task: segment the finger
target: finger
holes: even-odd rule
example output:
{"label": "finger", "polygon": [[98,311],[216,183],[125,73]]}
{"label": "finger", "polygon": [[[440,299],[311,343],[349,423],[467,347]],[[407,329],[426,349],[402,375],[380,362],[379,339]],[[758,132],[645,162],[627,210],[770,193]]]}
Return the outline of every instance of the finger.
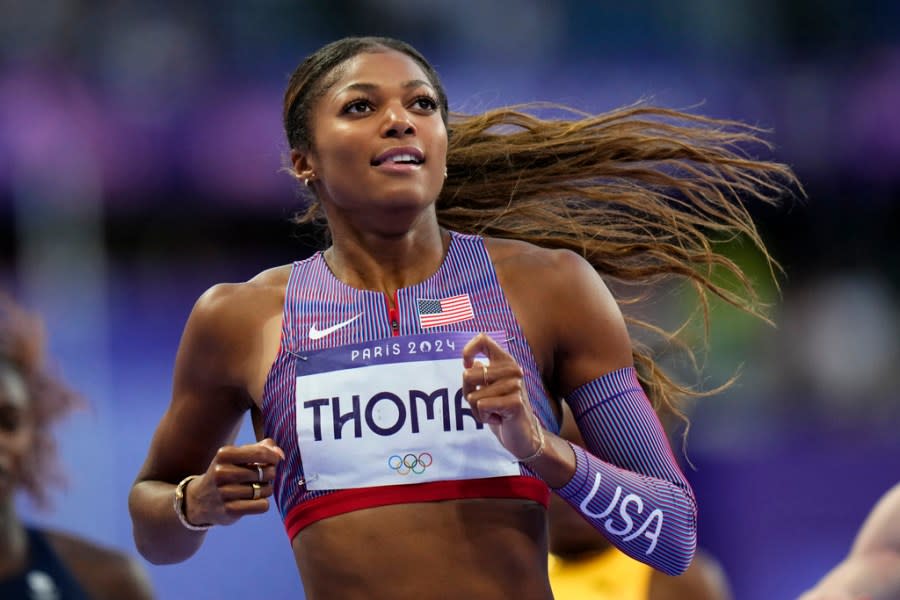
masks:
{"label": "finger", "polygon": [[[219,487],[219,494],[224,503],[246,500],[257,500],[270,497],[273,493],[273,489],[272,485],[267,483],[262,484],[255,482],[242,484],[230,484]],[[259,488],[257,493],[254,486]]]}
{"label": "finger", "polygon": [[276,467],[273,465],[267,465],[259,463],[252,463],[245,465],[243,465],[247,472],[243,481],[250,482],[268,482],[274,480],[276,473]]}
{"label": "finger", "polygon": [[469,401],[473,416],[479,423],[496,425],[502,423],[502,417],[490,410],[487,400],[483,399],[476,399]]}
{"label": "finger", "polygon": [[[247,484],[260,481],[259,476],[259,471],[255,465],[244,464],[218,463],[213,466],[212,472],[215,484],[220,487],[229,484]],[[262,482],[268,482],[274,479],[275,475],[275,467],[271,465],[267,465],[261,468],[263,475]]]}
{"label": "finger", "polygon": [[258,463],[265,464],[277,464],[283,459],[283,453],[279,447],[259,442],[240,446],[223,446],[217,451],[216,460],[221,463],[242,464]]}
{"label": "finger", "polygon": [[233,518],[239,518],[248,515],[263,514],[269,510],[270,502],[267,498],[261,498],[257,500],[238,500],[226,503],[223,511],[229,516]]}
{"label": "finger", "polygon": [[470,367],[463,370],[463,391],[464,395],[489,387],[493,388],[495,383],[501,381],[513,381],[520,386],[524,374],[518,363],[511,359],[510,361],[503,361],[495,363],[486,364],[479,360],[475,360]]}
{"label": "finger", "polygon": [[505,397],[509,398],[511,403],[524,406],[524,397],[522,393],[523,389],[521,380],[513,378],[507,378],[492,382],[488,387],[482,387],[479,389],[474,389],[465,395],[466,399],[471,402],[491,398],[498,398]]}
{"label": "finger", "polygon": [[492,364],[499,358],[507,355],[505,350],[490,336],[485,333],[479,333],[466,343],[462,351],[462,355],[465,368],[471,367],[476,357],[480,354],[485,356]]}
{"label": "finger", "polygon": [[505,409],[494,405],[489,400],[483,400],[475,403],[473,407],[473,416],[481,423],[489,425],[501,425],[508,419]]}
{"label": "finger", "polygon": [[489,385],[497,381],[506,380],[513,380],[520,381],[524,377],[524,373],[518,363],[510,357],[512,360],[493,363],[486,366],[486,371],[482,374]]}
{"label": "finger", "polygon": [[464,369],[463,374],[463,394],[466,395],[487,386],[488,382],[486,377],[487,367],[483,362],[475,360],[471,367]]}
{"label": "finger", "polygon": [[515,418],[524,413],[525,411],[519,395],[517,391],[513,390],[507,393],[494,395],[474,400],[470,402],[474,414],[477,413],[479,420],[484,423],[491,424],[500,424]]}
{"label": "finger", "polygon": [[276,443],[272,438],[266,438],[257,443],[266,446],[270,448],[279,455],[282,460],[285,458],[285,453]]}
{"label": "finger", "polygon": [[262,452],[265,459],[253,461],[266,464],[277,464],[286,457],[284,452],[275,442],[272,438],[266,438],[244,447],[251,452]]}

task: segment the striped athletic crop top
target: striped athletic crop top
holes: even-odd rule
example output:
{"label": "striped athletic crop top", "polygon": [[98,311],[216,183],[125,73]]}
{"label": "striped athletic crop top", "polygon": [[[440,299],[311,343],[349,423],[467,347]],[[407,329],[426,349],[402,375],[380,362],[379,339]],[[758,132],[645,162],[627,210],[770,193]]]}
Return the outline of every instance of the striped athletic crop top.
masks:
{"label": "striped athletic crop top", "polygon": [[[517,466],[518,475],[433,481],[425,483],[341,489],[309,489],[298,439],[296,362],[304,360],[306,354],[357,344],[387,342],[398,336],[451,332],[503,332],[511,353],[523,369],[526,389],[537,418],[550,432],[559,430],[531,351],[503,293],[481,237],[452,233],[446,258],[436,272],[424,282],[397,291],[393,311],[383,293],[353,288],[338,280],[328,268],[321,252],[293,264],[286,288],[281,345],[266,382],[262,408],[265,431],[284,450],[286,457],[280,464],[273,484],[275,499],[290,539],[306,526],[321,519],[365,508],[393,504],[471,498],[518,498],[538,501],[546,506],[550,493],[545,483],[523,466]],[[467,298],[472,312],[457,313],[442,300]],[[358,414],[355,421],[365,421]]]}

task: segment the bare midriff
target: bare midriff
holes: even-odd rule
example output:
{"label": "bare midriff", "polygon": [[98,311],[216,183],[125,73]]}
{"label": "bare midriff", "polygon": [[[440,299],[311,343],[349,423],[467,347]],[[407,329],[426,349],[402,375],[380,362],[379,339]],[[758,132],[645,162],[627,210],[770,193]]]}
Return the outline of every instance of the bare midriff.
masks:
{"label": "bare midriff", "polygon": [[392,505],[364,509],[324,519],[305,527],[293,540],[293,549],[308,600],[344,599],[355,600],[451,598],[489,600],[550,600],[552,596],[547,577],[546,509],[540,504],[529,500],[477,499]]}

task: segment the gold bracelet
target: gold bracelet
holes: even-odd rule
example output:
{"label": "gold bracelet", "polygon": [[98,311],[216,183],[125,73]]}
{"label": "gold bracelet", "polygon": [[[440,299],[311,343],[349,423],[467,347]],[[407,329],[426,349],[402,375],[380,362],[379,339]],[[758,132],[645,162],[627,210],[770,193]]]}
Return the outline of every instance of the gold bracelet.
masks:
{"label": "gold bracelet", "polygon": [[542,456],[544,452],[545,448],[545,439],[543,431],[543,427],[538,423],[536,423],[538,429],[539,439],[539,443],[537,448],[534,453],[527,457],[517,459],[519,463],[530,463]]}
{"label": "gold bracelet", "polygon": [[185,497],[187,484],[200,475],[191,475],[186,477],[176,486],[175,491],[173,504],[175,512],[181,524],[187,529],[194,531],[204,531],[212,527],[212,524],[195,525],[190,523],[187,518],[186,513]]}

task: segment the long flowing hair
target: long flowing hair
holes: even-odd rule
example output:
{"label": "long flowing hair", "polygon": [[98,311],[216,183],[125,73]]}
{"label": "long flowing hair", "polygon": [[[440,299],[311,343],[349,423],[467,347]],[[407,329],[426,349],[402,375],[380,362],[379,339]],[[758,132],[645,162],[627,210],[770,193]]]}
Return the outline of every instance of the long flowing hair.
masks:
{"label": "long flowing hair", "polygon": [[[801,190],[789,166],[751,157],[754,151],[769,152],[763,130],[732,120],[715,119],[675,110],[638,104],[592,116],[564,106],[535,104],[493,109],[477,116],[455,115],[451,118],[448,155],[448,177],[437,204],[439,222],[450,229],[524,241],[548,248],[566,248],[584,257],[606,279],[620,283],[616,290],[634,289],[633,295],[618,297],[628,324],[684,351],[694,363],[694,350],[678,337],[685,325],[668,330],[628,313],[628,305],[639,303],[647,291],[673,279],[687,282],[694,289],[707,336],[709,329],[711,295],[767,322],[766,307],[753,283],[739,264],[720,251],[726,242],[739,239],[757,247],[774,281],[779,267],[760,235],[750,211],[757,205],[775,205]],[[649,346],[634,341],[633,354],[642,382],[659,411],[680,415],[679,399],[716,393],[724,387],[704,391],[678,383],[661,369]],[[548,110],[558,113],[554,119],[536,116]]]}
{"label": "long flowing hair", "polygon": [[[618,296],[628,325],[661,338],[667,347],[680,347],[693,360],[693,348],[680,340],[681,326],[669,330],[629,313],[628,306],[638,301],[644,291],[671,279],[688,282],[696,291],[698,304],[708,333],[711,297],[715,297],[768,322],[757,288],[740,265],[721,252],[721,243],[740,238],[757,247],[774,280],[778,266],[758,232],[751,211],[757,205],[774,205],[802,190],[789,166],[755,157],[770,150],[764,130],[736,121],[720,119],[641,103],[600,114],[591,114],[555,104],[532,104],[498,108],[474,115],[445,112],[446,97],[435,72],[420,54],[401,42],[378,38],[350,38],[326,46],[333,63],[314,77],[309,66],[323,63],[312,57],[297,69],[285,95],[285,127],[292,148],[310,147],[312,137],[299,138],[296,131],[309,131],[309,111],[298,111],[299,99],[320,94],[331,68],[357,53],[392,49],[406,53],[419,63],[438,91],[448,129],[447,179],[436,205],[440,224],[455,231],[522,240],[547,248],[568,249],[584,257],[605,278],[639,291],[632,296]],[[732,382],[708,391],[680,383],[666,373],[648,344],[633,341],[633,355],[642,383],[658,411],[683,417],[682,400],[718,392]],[[297,224],[323,222],[323,211],[313,196],[305,210],[294,217]]]}

